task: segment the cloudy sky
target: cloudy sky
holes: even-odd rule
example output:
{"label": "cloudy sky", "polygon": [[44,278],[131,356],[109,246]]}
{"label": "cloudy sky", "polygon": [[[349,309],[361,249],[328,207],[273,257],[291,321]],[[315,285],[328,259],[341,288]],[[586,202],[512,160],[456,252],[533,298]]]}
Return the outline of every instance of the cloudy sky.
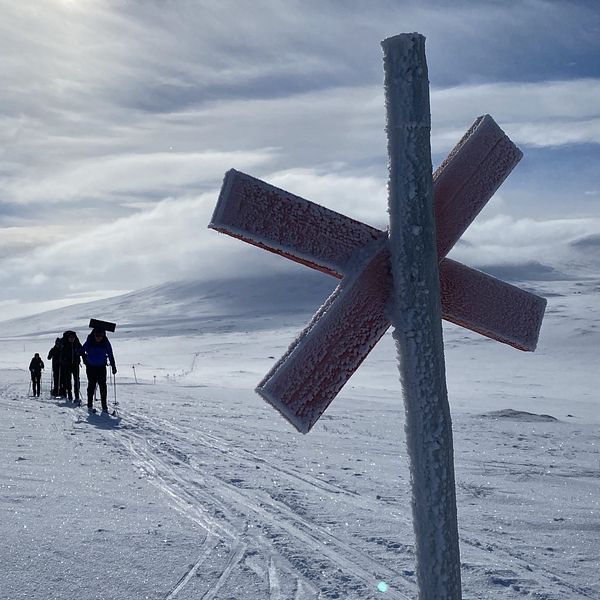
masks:
{"label": "cloudy sky", "polygon": [[0,0],[0,319],[177,279],[208,279],[283,267],[283,260],[207,229],[225,170],[234,167],[378,227],[385,228],[387,168],[381,39],[400,33],[416,31],[425,34],[431,92],[433,163],[438,164],[477,116],[489,112],[524,152],[525,157],[452,253],[454,257],[476,267],[500,266],[513,274],[521,264],[527,271],[562,276],[579,267],[595,277],[600,275],[600,8],[596,0],[556,1],[252,0]]}

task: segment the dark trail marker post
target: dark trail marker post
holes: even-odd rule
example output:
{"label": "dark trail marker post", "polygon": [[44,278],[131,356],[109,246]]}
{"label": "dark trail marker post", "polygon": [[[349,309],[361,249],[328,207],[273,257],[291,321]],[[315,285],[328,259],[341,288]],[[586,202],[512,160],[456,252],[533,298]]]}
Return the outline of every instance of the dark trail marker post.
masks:
{"label": "dark trail marker post", "polygon": [[424,600],[461,599],[460,559],[456,503],[451,419],[446,387],[435,222],[431,168],[429,87],[424,37],[416,34],[405,34],[383,41],[386,98],[389,169],[388,195],[390,219],[390,248],[393,283],[391,317],[398,354],[406,417],[405,428],[411,475],[413,524],[415,532],[419,597]]}
{"label": "dark trail marker post", "polygon": [[405,34],[383,41],[389,160],[390,235],[237,171],[228,171],[209,227],[339,278],[340,284],[256,389],[301,432],[307,433],[388,328],[393,323],[405,403],[407,444],[410,458],[419,596],[421,600],[454,600],[461,597],[460,566],[455,494],[451,421],[446,390],[441,318],[522,350],[535,350],[545,308],[546,300],[444,257],[522,157],[520,152],[489,116],[479,117],[431,177],[429,96],[423,37],[418,34]]}

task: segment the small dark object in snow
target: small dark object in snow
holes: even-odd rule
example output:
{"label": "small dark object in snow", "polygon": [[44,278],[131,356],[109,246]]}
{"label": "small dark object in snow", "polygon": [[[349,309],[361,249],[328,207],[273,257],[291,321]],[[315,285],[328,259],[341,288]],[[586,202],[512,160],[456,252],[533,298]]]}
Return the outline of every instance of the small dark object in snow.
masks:
{"label": "small dark object in snow", "polygon": [[559,420],[551,415],[530,413],[525,411],[519,411],[511,409],[504,409],[480,415],[484,417],[499,418],[532,422],[530,421],[539,422],[553,422]]}
{"label": "small dark object in snow", "polygon": [[89,324],[89,328],[97,328],[105,330],[105,331],[114,332],[117,325],[114,323],[100,320],[91,318]]}

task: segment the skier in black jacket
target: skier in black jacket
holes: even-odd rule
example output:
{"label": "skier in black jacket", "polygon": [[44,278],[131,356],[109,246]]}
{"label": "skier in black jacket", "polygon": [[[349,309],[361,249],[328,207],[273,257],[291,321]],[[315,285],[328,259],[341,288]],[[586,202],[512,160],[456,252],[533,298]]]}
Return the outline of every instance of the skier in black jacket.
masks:
{"label": "skier in black jacket", "polygon": [[69,330],[64,332],[61,342],[60,363],[61,397],[67,397],[68,400],[73,400],[73,395],[76,402],[80,400],[80,380],[79,375],[81,351],[82,346],[74,331]]}
{"label": "skier in black jacket", "polygon": [[57,397],[61,391],[60,381],[61,377],[60,368],[60,356],[62,347],[61,338],[57,337],[55,341],[55,345],[51,348],[47,356],[48,360],[52,360],[52,396]]}
{"label": "skier in black jacket", "polygon": [[39,353],[35,353],[34,357],[30,360],[29,371],[30,369],[33,391],[33,396],[40,397],[41,385],[41,373],[44,368],[44,363],[39,355]]}

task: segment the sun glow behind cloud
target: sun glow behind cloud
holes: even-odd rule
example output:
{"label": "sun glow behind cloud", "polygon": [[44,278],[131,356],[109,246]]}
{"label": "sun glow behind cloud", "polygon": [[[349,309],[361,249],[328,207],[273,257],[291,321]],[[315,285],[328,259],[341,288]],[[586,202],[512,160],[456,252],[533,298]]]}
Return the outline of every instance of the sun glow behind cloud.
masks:
{"label": "sun glow behind cloud", "polygon": [[[177,277],[205,277],[235,273],[235,265],[261,270],[270,259],[205,230],[225,170],[233,166],[379,227],[385,227],[387,164],[380,42],[399,22],[426,33],[430,66],[434,163],[439,163],[478,114],[490,113],[524,151],[525,158],[469,231],[459,251],[470,259],[563,260],[577,235],[594,235],[600,210],[597,200],[597,162],[600,158],[600,74],[593,62],[599,43],[591,34],[595,16],[583,4],[527,2],[508,10],[494,3],[456,4],[449,10],[443,2],[407,3],[376,8],[350,4],[343,11],[314,2],[276,3],[260,0],[250,8],[242,2],[187,2],[155,3],[48,0],[35,5],[6,3],[0,28],[0,68],[4,93],[0,98],[0,227],[0,247],[3,257],[0,301],[92,291],[102,287],[131,289]],[[529,219],[535,231],[548,229],[538,242],[513,249],[519,225]],[[508,44],[490,34],[500,23],[507,27]],[[46,282],[33,285],[37,273],[45,274]],[[65,263],[61,257],[73,253],[78,259]],[[568,32],[577,30],[577,44]]]}

